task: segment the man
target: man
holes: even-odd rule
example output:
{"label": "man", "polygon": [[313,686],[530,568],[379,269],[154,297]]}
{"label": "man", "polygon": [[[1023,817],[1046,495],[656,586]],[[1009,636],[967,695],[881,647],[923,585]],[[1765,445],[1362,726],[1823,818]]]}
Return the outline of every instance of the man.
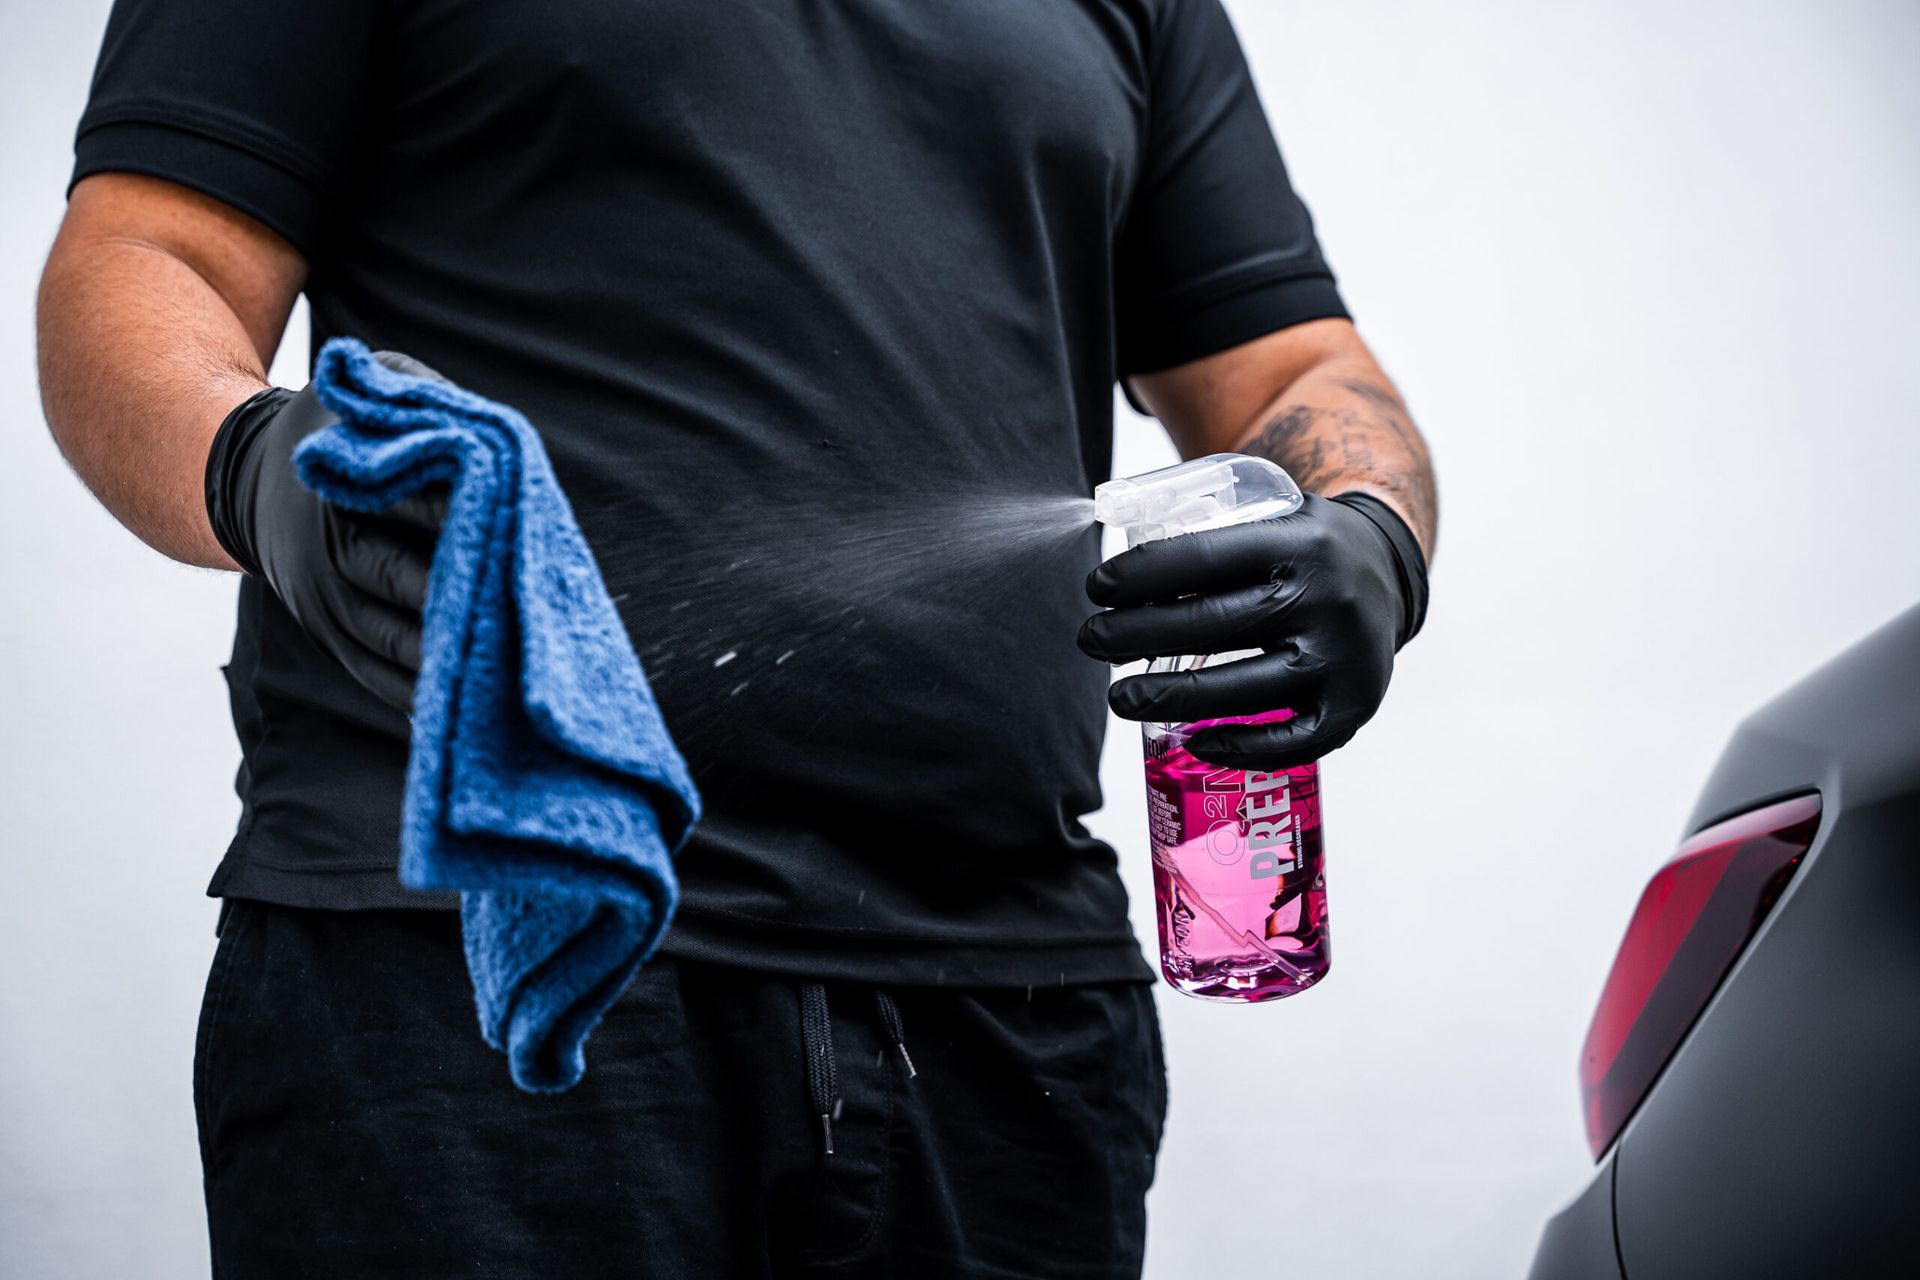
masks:
{"label": "man", "polygon": [[[123,524],[170,557],[245,574],[229,685],[242,752],[240,829],[212,881],[225,921],[203,1013],[195,1081],[215,1271],[244,1276],[1135,1276],[1165,1094],[1147,967],[1129,930],[1113,852],[1086,833],[1104,724],[1102,660],[1259,647],[1265,656],[1191,676],[1128,676],[1110,694],[1123,717],[1183,720],[1295,707],[1285,724],[1218,731],[1195,750],[1224,764],[1275,769],[1336,749],[1372,714],[1422,610],[1436,504],[1423,442],[1345,314],[1217,0],[773,0],[699,5],[650,0],[358,0],[270,6],[239,0],[119,0],[78,135],[75,186],[40,292],[42,381],[49,422],[75,469]],[[705,798],[707,815],[679,862],[684,901],[662,950],[594,1035],[585,1082],[557,1097],[519,1095],[475,1031],[455,915],[396,882],[398,801],[433,510],[349,517],[292,482],[286,454],[325,414],[264,378],[291,306],[306,292],[316,341],[353,334],[522,411],[537,425]],[[1190,456],[1235,448],[1278,460],[1316,497],[1288,519],[1161,543],[1117,560],[1080,589],[1098,557],[1094,530],[1049,519],[1107,475],[1117,377]]]}

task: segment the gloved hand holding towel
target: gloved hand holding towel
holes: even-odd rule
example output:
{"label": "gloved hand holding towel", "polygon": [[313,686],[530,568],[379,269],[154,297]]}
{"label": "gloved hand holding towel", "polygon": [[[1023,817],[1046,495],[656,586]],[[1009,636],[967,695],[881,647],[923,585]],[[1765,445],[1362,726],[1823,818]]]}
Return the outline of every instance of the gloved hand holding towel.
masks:
{"label": "gloved hand holding towel", "polygon": [[301,479],[326,499],[373,512],[434,485],[452,484],[427,592],[402,825],[400,878],[413,889],[460,891],[466,952],[484,1037],[507,1054],[514,1083],[532,1092],[566,1089],[581,1079],[587,1035],[653,951],[672,916],[678,889],[671,860],[700,814],[698,794],[659,713],[638,659],[533,427],[520,413],[451,384],[383,366],[358,340],[334,339],[320,353],[313,384],[319,400],[340,419],[303,440],[293,458]]}

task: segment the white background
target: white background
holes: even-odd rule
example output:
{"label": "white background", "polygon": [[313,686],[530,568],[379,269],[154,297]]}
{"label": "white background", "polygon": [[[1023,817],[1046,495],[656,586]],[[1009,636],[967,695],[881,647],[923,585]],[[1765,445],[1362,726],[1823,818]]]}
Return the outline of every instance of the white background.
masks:
{"label": "white background", "polygon": [[[1280,137],[1354,310],[1433,439],[1446,509],[1431,616],[1377,722],[1324,770],[1336,970],[1320,989],[1274,1006],[1221,1009],[1162,992],[1174,1087],[1170,1132],[1152,1205],[1149,1276],[1486,1277],[1520,1275],[1542,1222],[1586,1177],[1573,1067],[1586,1019],[1634,897],[1673,843],[1712,758],[1741,714],[1920,595],[1920,544],[1910,511],[1920,464],[1920,364],[1913,356],[1920,263],[1920,80],[1911,75],[1920,11],[1905,3],[1408,3],[1241,0],[1232,6]],[[214,910],[199,891],[232,829],[234,745],[218,673],[230,636],[232,580],[164,562],[106,519],[66,471],[40,423],[31,348],[32,287],[60,212],[69,149],[106,6],[2,0],[0,177],[0,886],[0,1275],[127,1280],[205,1274],[189,1062]],[[1110,737],[1100,831],[1123,851],[1142,937],[1150,937],[1137,740],[1126,725]],[[1130,473],[1172,458],[1153,424],[1122,416],[1118,469]],[[302,381],[303,323],[276,368],[281,382]]]}

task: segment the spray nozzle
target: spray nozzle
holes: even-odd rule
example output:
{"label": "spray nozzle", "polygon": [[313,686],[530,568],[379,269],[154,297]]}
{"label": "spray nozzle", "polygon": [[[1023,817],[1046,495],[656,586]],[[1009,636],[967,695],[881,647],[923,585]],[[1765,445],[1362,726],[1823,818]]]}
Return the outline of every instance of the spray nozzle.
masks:
{"label": "spray nozzle", "polygon": [[1095,520],[1127,530],[1129,546],[1199,529],[1285,515],[1298,508],[1304,500],[1298,487],[1282,468],[1264,459],[1222,452],[1136,476],[1111,480],[1095,487]]}

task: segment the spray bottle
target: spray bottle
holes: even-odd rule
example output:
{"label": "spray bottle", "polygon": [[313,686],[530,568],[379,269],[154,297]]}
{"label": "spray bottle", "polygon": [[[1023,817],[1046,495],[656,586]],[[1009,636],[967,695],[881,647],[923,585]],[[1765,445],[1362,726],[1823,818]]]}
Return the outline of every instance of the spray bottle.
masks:
{"label": "spray bottle", "polygon": [[[1289,708],[1259,714],[1180,724],[1143,723],[1150,846],[1153,861],[1162,974],[1174,989],[1202,999],[1252,1003],[1292,995],[1319,981],[1330,967],[1317,762],[1273,773],[1219,767],[1197,759],[1183,745],[1195,731],[1212,725],[1274,722],[1291,717]],[[1302,492],[1284,470],[1267,460],[1234,454],[1215,454],[1134,477],[1111,480],[1095,488],[1096,520],[1126,530],[1128,548],[1165,537],[1286,515],[1303,504]],[[1154,659],[1150,672],[1190,670],[1253,655],[1255,650]]]}

